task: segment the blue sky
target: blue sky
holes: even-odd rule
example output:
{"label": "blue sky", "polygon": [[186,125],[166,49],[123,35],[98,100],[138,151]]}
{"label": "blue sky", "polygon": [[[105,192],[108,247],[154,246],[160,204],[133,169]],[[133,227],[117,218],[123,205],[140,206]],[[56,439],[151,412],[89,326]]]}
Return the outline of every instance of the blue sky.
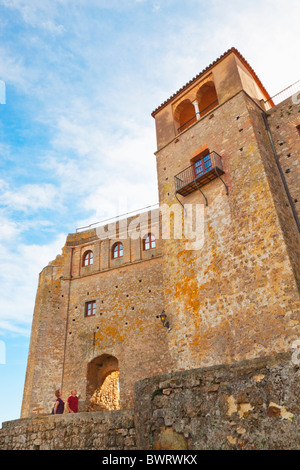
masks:
{"label": "blue sky", "polygon": [[42,0],[0,0],[0,78],[6,85],[6,103],[0,105],[0,254],[0,422],[19,418],[26,367],[32,317],[39,271],[61,252],[67,234],[82,226],[132,210],[157,203],[155,151],[156,147],[154,122],[150,112],[229,48],[235,46],[252,66],[271,95],[299,79],[299,27],[300,5],[298,0],[254,0],[247,2],[236,0]]}

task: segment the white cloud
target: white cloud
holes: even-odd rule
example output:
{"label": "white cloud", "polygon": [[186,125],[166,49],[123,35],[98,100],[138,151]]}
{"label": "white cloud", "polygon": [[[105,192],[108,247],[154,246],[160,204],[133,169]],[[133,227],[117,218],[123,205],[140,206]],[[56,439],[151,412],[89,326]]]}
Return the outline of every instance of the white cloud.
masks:
{"label": "white cloud", "polygon": [[41,1],[33,0],[3,0],[2,3],[7,7],[19,11],[24,21],[31,26],[41,28],[46,30],[52,33],[56,33],[60,34],[65,31],[64,25],[59,24],[55,24],[54,19],[56,15],[56,4],[62,4],[62,2],[53,0],[52,1],[46,0]]}
{"label": "white cloud", "polygon": [[0,203],[10,210],[14,211],[33,212],[39,209],[45,209],[49,208],[53,209],[60,206],[57,189],[54,185],[48,184],[29,184],[21,186],[17,189],[8,189],[7,184],[0,196]]}
{"label": "white cloud", "polygon": [[12,220],[3,214],[3,210],[1,210],[0,215],[0,224],[1,228],[0,237],[0,242],[8,242],[15,238],[20,234],[22,230],[19,224],[13,220]]}
{"label": "white cloud", "polygon": [[0,333],[5,334],[14,333],[28,336],[30,331],[39,272],[52,260],[60,253],[65,241],[65,234],[58,234],[53,242],[42,246],[33,244],[29,245],[11,243],[9,247],[5,244],[0,244],[1,269],[0,274]]}
{"label": "white cloud", "polygon": [[[8,48],[0,47],[0,61],[1,79],[8,85],[13,84],[24,92],[28,90],[30,85],[30,81],[28,75],[28,70],[24,64],[22,58],[18,57],[19,58],[13,57],[11,52]],[[6,96],[6,102],[9,98],[9,96]],[[7,95],[9,90],[6,90]]]}

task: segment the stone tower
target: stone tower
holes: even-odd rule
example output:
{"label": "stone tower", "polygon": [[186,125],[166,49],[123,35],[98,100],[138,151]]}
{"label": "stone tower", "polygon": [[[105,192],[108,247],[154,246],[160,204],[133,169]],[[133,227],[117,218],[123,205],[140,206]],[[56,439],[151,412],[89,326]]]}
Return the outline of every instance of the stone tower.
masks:
{"label": "stone tower", "polygon": [[[173,333],[168,336],[169,351],[177,369],[181,370],[244,360],[288,350],[299,335],[299,223],[295,207],[299,197],[300,176],[299,155],[299,104],[294,104],[289,100],[289,113],[280,111],[274,104],[253,70],[237,50],[232,48],[173,95],[152,113],[156,123],[157,143],[157,169],[160,204],[174,205],[178,201],[184,205],[202,204],[204,208],[204,242],[199,250],[186,250],[186,240],[164,239],[162,266],[163,270],[165,310],[172,323]],[[287,164],[293,169],[286,179],[274,147],[274,142],[291,155]]]}
{"label": "stone tower", "polygon": [[[33,321],[22,411],[22,417],[30,416],[36,407],[48,413],[52,404],[54,389],[61,388],[65,399],[74,386],[80,391],[80,409],[88,409],[95,391],[99,390],[110,374],[119,373],[120,407],[127,410],[134,406],[134,383],[144,378],[165,373],[214,365],[227,364],[290,350],[293,342],[300,338],[299,323],[299,209],[297,215],[300,170],[299,157],[299,102],[288,99],[276,107],[253,70],[237,50],[232,48],[173,95],[154,111],[157,139],[156,158],[160,209],[106,226],[88,229],[69,235],[62,253],[44,269],[40,276]],[[181,237],[174,233],[187,222],[185,214],[189,208],[201,216],[201,222],[196,231],[199,244],[193,244],[185,231]]]}

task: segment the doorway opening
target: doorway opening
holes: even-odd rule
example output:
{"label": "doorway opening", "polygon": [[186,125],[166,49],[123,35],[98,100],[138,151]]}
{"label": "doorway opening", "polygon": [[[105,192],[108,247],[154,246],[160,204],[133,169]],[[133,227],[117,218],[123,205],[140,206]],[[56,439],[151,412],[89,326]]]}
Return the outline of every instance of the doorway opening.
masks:
{"label": "doorway opening", "polygon": [[87,401],[88,411],[103,411],[120,409],[119,369],[117,358],[108,354],[104,354],[95,358],[88,364],[87,377]]}

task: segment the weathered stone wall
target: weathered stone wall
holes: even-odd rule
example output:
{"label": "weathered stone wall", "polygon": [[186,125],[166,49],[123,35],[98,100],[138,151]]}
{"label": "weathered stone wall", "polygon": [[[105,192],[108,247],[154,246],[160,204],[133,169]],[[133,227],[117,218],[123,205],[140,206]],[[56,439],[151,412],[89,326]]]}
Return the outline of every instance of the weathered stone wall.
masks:
{"label": "weathered stone wall", "polygon": [[[97,274],[72,279],[69,304],[69,317],[66,336],[65,357],[62,388],[66,398],[70,390],[75,387],[81,395],[82,406],[88,406],[83,403],[88,398],[86,394],[88,364],[95,358],[99,357],[99,364],[104,353],[110,355],[118,359],[120,387],[120,405],[122,409],[133,408],[133,384],[138,380],[154,374],[166,372],[165,364],[170,364],[170,360],[165,339],[167,332],[162,326],[159,316],[163,309],[161,258],[154,258],[135,265],[129,265]],[[90,300],[96,300],[96,315],[88,318],[84,316],[84,304]]]}
{"label": "weathered stone wall", "polygon": [[129,411],[125,412],[121,411],[103,412],[70,414],[35,417],[12,421],[4,423],[2,429],[0,429],[0,450],[6,450],[105,450],[136,450],[135,439],[135,432],[133,414]]}
{"label": "weathered stone wall", "polygon": [[33,409],[41,407],[44,408],[46,403],[53,402],[53,394],[56,389],[60,387],[62,376],[65,342],[65,333],[67,317],[67,301],[68,297],[69,281],[63,279],[63,275],[65,258],[65,254],[60,256],[51,264],[44,269],[40,275],[34,311],[30,344],[25,383],[22,407],[22,417],[30,415]]}
{"label": "weathered stone wall", "polygon": [[299,100],[294,100],[290,97],[268,111],[268,120],[277,154],[282,168],[296,209],[300,219],[300,136],[297,128],[300,124],[300,104]]}
{"label": "weathered stone wall", "polygon": [[[218,178],[201,188],[208,201],[208,205],[204,207],[204,245],[198,250],[187,250],[187,240],[173,238],[165,240],[162,265],[165,297],[165,309],[173,328],[168,336],[169,348],[177,370],[182,370],[253,358],[289,349],[292,342],[299,337],[299,313],[300,303],[295,274],[296,264],[299,260],[299,233],[293,246],[287,242],[286,234],[292,235],[290,211],[283,195],[278,196],[274,191],[282,192],[275,161],[272,157],[262,117],[262,109],[242,90],[185,130],[156,153],[160,203],[171,205],[176,204],[174,176],[188,167],[195,156],[206,149],[217,152],[222,158],[224,173],[223,178],[230,190],[227,196],[223,184]],[[178,196],[183,204],[206,204],[202,194],[197,190],[185,197]]]}
{"label": "weathered stone wall", "polygon": [[300,371],[292,363],[291,353],[228,365],[185,371],[146,379],[136,384],[136,400],[135,413],[138,448],[160,450],[193,450],[197,449],[204,450],[241,449],[245,450],[300,449],[300,407],[299,403],[300,385]]}
{"label": "weathered stone wall", "polygon": [[[248,106],[259,150],[276,211],[286,249],[287,259],[293,271],[295,281],[300,289],[300,240],[299,231],[293,213],[291,203],[294,207],[293,193],[299,190],[300,173],[299,166],[299,137],[296,128],[291,122],[286,124],[283,137],[282,131],[279,125],[268,125],[271,116],[277,116],[276,110],[281,112],[281,104],[277,107],[271,109],[265,115],[267,123],[267,127],[270,127],[270,134],[268,134],[261,110],[252,100],[248,100]],[[293,148],[292,161],[295,165],[292,173],[292,177],[288,179],[290,174],[286,172],[283,159],[277,158],[271,143],[274,142],[275,148],[278,141],[282,143],[282,138],[286,140],[284,148],[288,145]],[[293,115],[294,120],[300,109],[300,105],[293,104],[290,98],[285,105],[289,110],[287,114]],[[285,182],[292,197],[292,201],[289,200],[287,191],[284,182]]]}

